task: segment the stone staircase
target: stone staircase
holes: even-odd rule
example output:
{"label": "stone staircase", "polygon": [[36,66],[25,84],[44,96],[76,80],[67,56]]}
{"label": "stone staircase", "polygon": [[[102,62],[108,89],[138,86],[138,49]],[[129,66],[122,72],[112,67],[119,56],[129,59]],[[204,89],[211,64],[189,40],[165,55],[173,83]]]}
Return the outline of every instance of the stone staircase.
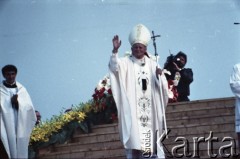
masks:
{"label": "stone staircase", "polygon": [[[235,111],[234,113],[235,106],[235,102],[234,98],[223,98],[221,99],[201,100],[197,101],[178,103],[170,104],[167,109],[167,115],[166,113],[168,127],[171,131],[169,132],[168,139],[164,140],[163,144],[164,143],[169,151],[174,150],[173,148],[182,144],[184,144],[186,149],[188,147],[190,148],[191,158],[193,158],[195,151],[195,158],[211,158],[208,152],[220,159],[223,155],[219,154],[219,149],[225,145],[230,144],[231,141],[227,141],[232,139],[235,147],[238,142],[235,142],[236,136],[234,129],[234,125]],[[183,146],[180,147],[179,152],[173,151],[177,153],[175,153],[175,157],[183,152]],[[208,141],[213,144],[209,146],[213,151],[209,151],[208,145]],[[197,148],[193,150],[194,144],[196,148],[198,144],[199,146],[198,150]],[[228,140],[222,141],[225,136]],[[179,138],[179,141],[176,141],[177,137]],[[200,140],[197,143],[197,137]],[[187,146],[187,141],[189,142],[189,146]],[[212,139],[212,142],[209,141]],[[212,137],[209,136],[212,135]]]}
{"label": "stone staircase", "polygon": [[119,139],[118,127],[117,123],[113,123],[115,124],[96,125],[92,127],[92,133],[87,134],[83,134],[81,130],[77,129],[74,134],[72,139],[67,142],[64,144],[56,144],[46,148],[41,149],[37,158],[55,158],[53,159],[62,158],[86,158],[92,159],[103,158],[108,159],[125,158],[125,151]]}
{"label": "stone staircase", "polygon": [[[184,152],[184,146],[185,149],[189,148],[190,157],[180,157],[183,158],[211,158],[208,153],[217,156],[214,158],[220,158],[223,156],[219,153],[219,149],[222,150],[224,146],[231,144],[237,148],[236,135],[234,131],[234,119],[235,99],[231,97],[232,98],[226,98],[203,100],[169,104],[166,110],[167,123],[169,131],[168,136],[163,142],[168,158],[176,158]],[[40,149],[37,158],[90,158],[95,159],[99,158],[112,159],[121,159],[125,158],[125,151],[119,139],[118,128],[117,122],[112,124],[108,124],[95,126],[92,127],[92,133],[84,134],[80,130],[76,130],[72,139],[63,144],[57,144],[44,148]],[[227,154],[231,148],[226,148],[223,154]],[[208,143],[212,143],[210,146],[212,151],[208,151]],[[225,136],[226,141],[222,141]],[[193,149],[194,146],[199,148]]]}

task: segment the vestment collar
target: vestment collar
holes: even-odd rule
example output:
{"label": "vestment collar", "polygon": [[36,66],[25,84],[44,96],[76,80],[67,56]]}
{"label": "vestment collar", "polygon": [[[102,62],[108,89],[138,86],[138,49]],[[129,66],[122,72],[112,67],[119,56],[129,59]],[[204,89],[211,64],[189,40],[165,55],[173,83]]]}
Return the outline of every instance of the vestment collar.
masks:
{"label": "vestment collar", "polygon": [[8,88],[16,88],[17,86],[15,81],[13,84],[9,84],[5,81],[3,81],[3,85]]}

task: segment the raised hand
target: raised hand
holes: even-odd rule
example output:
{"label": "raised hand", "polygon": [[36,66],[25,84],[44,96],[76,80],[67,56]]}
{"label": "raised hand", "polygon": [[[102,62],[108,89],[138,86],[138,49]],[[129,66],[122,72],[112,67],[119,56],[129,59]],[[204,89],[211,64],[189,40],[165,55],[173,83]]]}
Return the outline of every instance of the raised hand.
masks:
{"label": "raised hand", "polygon": [[115,35],[112,40],[113,44],[113,51],[111,52],[116,53],[117,53],[119,48],[121,45],[121,39],[120,41],[118,35]]}

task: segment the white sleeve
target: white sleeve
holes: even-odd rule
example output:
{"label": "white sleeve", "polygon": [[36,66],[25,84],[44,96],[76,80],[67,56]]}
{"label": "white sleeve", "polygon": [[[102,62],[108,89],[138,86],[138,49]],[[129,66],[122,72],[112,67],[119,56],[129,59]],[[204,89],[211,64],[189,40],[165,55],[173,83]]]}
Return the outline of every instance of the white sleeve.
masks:
{"label": "white sleeve", "polygon": [[119,58],[118,60],[118,54],[116,53],[117,54],[112,54],[112,56],[110,58],[109,65],[109,69],[113,72],[118,72],[119,68],[118,63]]}

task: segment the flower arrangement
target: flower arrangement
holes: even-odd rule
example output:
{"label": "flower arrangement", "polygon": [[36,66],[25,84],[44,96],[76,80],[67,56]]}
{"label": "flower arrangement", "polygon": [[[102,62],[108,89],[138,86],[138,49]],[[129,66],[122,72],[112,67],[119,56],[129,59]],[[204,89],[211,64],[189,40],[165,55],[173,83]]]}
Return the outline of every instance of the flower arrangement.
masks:
{"label": "flower arrangement", "polygon": [[37,150],[42,147],[46,147],[52,144],[59,143],[63,143],[67,141],[72,135],[75,129],[79,127],[85,132],[87,133],[91,131],[90,124],[88,123],[95,124],[104,124],[111,123],[117,119],[117,111],[114,99],[113,99],[110,82],[109,76],[105,76],[102,80],[100,80],[98,84],[94,90],[94,94],[92,95],[92,99],[85,103],[81,103],[78,105],[71,108],[64,112],[61,112],[59,116],[54,116],[50,119],[35,126],[30,137],[29,152],[29,158],[35,158]]}
{"label": "flower arrangement", "polygon": [[62,112],[57,116],[53,116],[51,119],[41,123],[35,126],[32,132],[30,137],[29,150],[29,154],[30,158],[34,158],[36,154],[36,152],[39,148],[48,146],[49,145],[56,143],[63,143],[70,138],[76,128],[80,127],[84,132],[88,132],[88,126],[86,122],[87,114],[88,113],[92,111],[91,101],[84,103],[80,103],[78,106],[72,107],[70,111],[64,113]]}
{"label": "flower arrangement", "polygon": [[60,131],[64,126],[73,121],[78,121],[76,122],[81,123],[85,118],[86,117],[85,112],[77,111],[70,111],[64,114],[60,114],[59,116],[55,116],[49,120],[36,126],[34,128],[31,135],[30,140],[30,144],[36,142],[48,142],[51,135]]}
{"label": "flower arrangement", "polygon": [[93,99],[93,107],[94,107],[96,111],[101,111],[106,109],[106,101],[105,103],[106,97],[111,96],[112,96],[111,88],[110,85],[110,81],[109,76],[106,76],[102,79],[104,80],[100,80],[94,91],[94,94],[92,95]]}
{"label": "flower arrangement", "polygon": [[117,111],[114,99],[112,93],[111,88],[109,75],[107,75],[101,80],[100,80],[94,91],[94,94],[92,95],[93,99],[93,101],[92,105],[94,110],[95,110],[96,114],[100,119],[98,119],[99,121],[99,123],[109,123],[114,122],[117,118]]}

